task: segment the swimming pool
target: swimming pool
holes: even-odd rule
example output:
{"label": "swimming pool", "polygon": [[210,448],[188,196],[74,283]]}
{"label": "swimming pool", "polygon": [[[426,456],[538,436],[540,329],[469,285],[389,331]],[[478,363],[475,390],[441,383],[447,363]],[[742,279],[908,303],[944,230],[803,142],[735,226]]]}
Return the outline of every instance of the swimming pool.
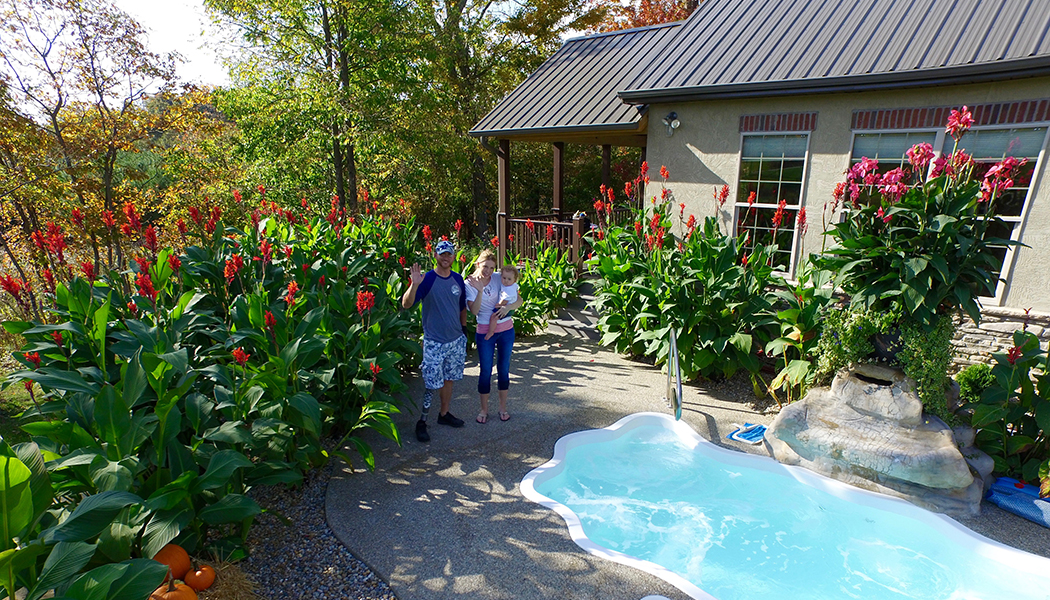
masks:
{"label": "swimming pool", "polygon": [[1024,599],[1050,600],[1050,560],[1011,548],[975,534],[953,520],[898,499],[862,490],[797,467],[785,466],[772,459],[724,449],[705,440],[684,423],[657,412],[627,416],[608,428],[574,433],[558,440],[552,460],[528,473],[520,485],[525,497],[552,509],[565,519],[573,541],[590,553],[655,574],[697,599],[729,600],[763,598],[790,599],[832,598],[961,600]]}

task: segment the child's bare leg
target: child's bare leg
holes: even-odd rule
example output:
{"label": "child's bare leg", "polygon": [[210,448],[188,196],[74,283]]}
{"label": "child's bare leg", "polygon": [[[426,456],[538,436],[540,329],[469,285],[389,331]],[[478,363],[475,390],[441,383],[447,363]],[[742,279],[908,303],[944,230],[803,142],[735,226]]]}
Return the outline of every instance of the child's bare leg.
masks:
{"label": "child's bare leg", "polygon": [[493,337],[498,320],[499,320],[497,312],[493,312],[490,318],[489,327],[488,331],[484,339],[487,340],[491,339]]}

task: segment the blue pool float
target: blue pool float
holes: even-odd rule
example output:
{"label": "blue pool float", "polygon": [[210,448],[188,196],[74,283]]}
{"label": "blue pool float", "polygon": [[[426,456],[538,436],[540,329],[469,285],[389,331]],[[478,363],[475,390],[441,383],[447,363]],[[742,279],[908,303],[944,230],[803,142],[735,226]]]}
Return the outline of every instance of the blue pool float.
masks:
{"label": "blue pool float", "polygon": [[1050,528],[1050,499],[1039,498],[1038,488],[1031,485],[1024,484],[1014,478],[1000,477],[992,485],[986,497],[987,500],[1007,511],[1044,526]]}

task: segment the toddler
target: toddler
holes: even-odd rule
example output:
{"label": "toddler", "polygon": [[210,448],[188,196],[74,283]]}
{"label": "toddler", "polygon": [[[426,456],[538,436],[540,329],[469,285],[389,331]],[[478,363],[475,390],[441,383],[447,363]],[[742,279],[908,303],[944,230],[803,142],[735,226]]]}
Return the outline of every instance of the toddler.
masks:
{"label": "toddler", "polygon": [[494,335],[497,324],[499,320],[498,313],[501,308],[518,300],[518,287],[517,281],[519,276],[518,268],[513,265],[504,265],[501,269],[501,284],[502,286],[499,301],[495,306],[490,317],[489,329],[484,339],[488,340]]}

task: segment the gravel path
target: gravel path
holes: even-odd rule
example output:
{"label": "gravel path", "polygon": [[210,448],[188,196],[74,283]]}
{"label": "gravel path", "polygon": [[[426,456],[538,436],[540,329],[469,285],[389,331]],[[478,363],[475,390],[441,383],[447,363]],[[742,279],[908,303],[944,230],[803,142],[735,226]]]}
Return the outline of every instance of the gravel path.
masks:
{"label": "gravel path", "polygon": [[286,517],[292,524],[288,525],[269,513],[260,515],[254,523],[247,540],[251,556],[238,566],[257,584],[256,592],[266,599],[356,600],[396,600],[396,596],[385,582],[375,575],[363,562],[352,555],[334,536],[328,526],[325,514],[325,500],[329,479],[333,468],[330,464],[307,475],[303,485],[297,489],[285,489],[279,486],[255,488],[251,494],[262,506]]}

